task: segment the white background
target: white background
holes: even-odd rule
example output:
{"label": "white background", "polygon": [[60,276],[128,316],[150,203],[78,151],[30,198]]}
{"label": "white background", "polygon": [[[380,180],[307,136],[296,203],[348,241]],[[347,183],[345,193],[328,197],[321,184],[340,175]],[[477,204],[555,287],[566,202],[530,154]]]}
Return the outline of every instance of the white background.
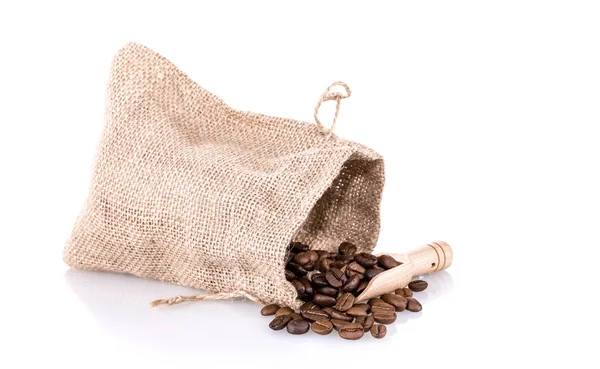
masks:
{"label": "white background", "polygon": [[[154,2],[38,3],[2,1],[0,7],[0,234],[1,248],[0,367],[122,368],[244,367],[352,367],[369,362],[396,367],[598,367],[598,274],[600,266],[599,124],[600,120],[600,4],[594,1],[523,1],[297,2],[251,3]],[[258,305],[243,301],[199,303],[151,310],[149,300],[197,291],[127,276],[70,271],[62,261],[62,249],[86,197],[96,146],[103,127],[104,94],[112,56],[128,41],[140,42],[166,56],[200,84],[236,108],[313,122],[312,111],[322,91],[333,81],[344,80],[353,90],[352,98],[343,101],[336,133],[374,148],[387,159],[380,242],[376,250],[399,252],[441,238],[455,247],[455,264],[446,272],[427,277],[432,287],[420,296],[425,308],[419,315],[402,314],[385,339],[353,342],[310,334],[298,337],[269,330]],[[330,120],[332,102],[322,111],[322,121]]]}

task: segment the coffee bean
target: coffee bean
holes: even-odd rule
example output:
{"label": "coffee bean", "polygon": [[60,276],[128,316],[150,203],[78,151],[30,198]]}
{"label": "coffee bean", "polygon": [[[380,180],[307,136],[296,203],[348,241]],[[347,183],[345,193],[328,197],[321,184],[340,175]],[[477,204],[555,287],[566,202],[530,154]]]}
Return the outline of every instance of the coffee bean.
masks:
{"label": "coffee bean", "polygon": [[330,268],[330,267],[333,262],[333,260],[325,258],[318,261],[316,266],[318,271],[319,270],[322,273],[326,273]]}
{"label": "coffee bean", "polygon": [[305,252],[309,250],[309,246],[301,243],[299,242],[293,242],[289,245],[291,246],[291,250],[294,254],[295,253]]}
{"label": "coffee bean", "polygon": [[360,303],[353,306],[363,309],[367,314],[370,312],[371,308],[372,307],[368,304],[364,303]]}
{"label": "coffee bean", "polygon": [[305,270],[309,271],[313,271],[315,268],[315,263],[310,262],[308,263],[307,264],[303,266]]}
{"label": "coffee bean", "polygon": [[311,296],[314,294],[314,289],[311,283],[306,277],[303,277],[298,280],[304,285],[305,288],[304,293]]}
{"label": "coffee bean", "polygon": [[347,321],[335,319],[331,319],[330,322],[332,323],[335,330],[340,331],[341,328],[349,324],[353,324]]}
{"label": "coffee bean", "polygon": [[281,316],[277,316],[269,323],[269,327],[274,330],[280,330],[286,327],[286,326],[291,319],[292,318],[288,315],[279,315]]}
{"label": "coffee bean", "polygon": [[326,295],[320,294],[315,294],[313,298],[313,301],[317,304],[324,307],[330,307],[335,305],[337,301],[334,297]]}
{"label": "coffee bean", "polygon": [[291,271],[286,269],[284,272],[286,280],[290,281],[295,278],[296,278],[296,275],[292,272]]}
{"label": "coffee bean", "polygon": [[347,293],[342,293],[338,298],[335,307],[338,310],[344,312],[351,308],[354,304],[355,298],[351,293],[345,292]]}
{"label": "coffee bean", "polygon": [[344,292],[352,292],[356,290],[359,284],[361,279],[359,275],[354,275],[346,281],[347,282],[343,285],[342,290]]}
{"label": "coffee bean", "polygon": [[304,268],[298,264],[293,262],[291,262],[287,264],[286,268],[296,275],[296,276],[301,277],[306,275],[308,271]]}
{"label": "coffee bean", "polygon": [[372,315],[375,321],[375,322],[383,324],[391,324],[396,320],[397,316],[395,312],[389,313],[379,313],[379,311],[376,315],[375,313]]}
{"label": "coffee bean", "polygon": [[320,273],[316,273],[311,276],[311,279],[313,283],[316,287],[323,287],[328,286],[328,283],[326,279],[324,274]]}
{"label": "coffee bean", "polygon": [[367,312],[361,308],[356,306],[353,306],[345,312],[348,315],[353,317],[366,316],[367,314]]}
{"label": "coffee bean", "polygon": [[288,323],[286,328],[288,332],[288,333],[296,335],[305,334],[310,328],[310,324],[309,322],[305,320],[300,318],[301,319],[296,319],[292,320]]}
{"label": "coffee bean", "polygon": [[418,312],[422,310],[422,306],[420,302],[417,300],[411,297],[407,298],[408,301],[406,310],[413,312]]}
{"label": "coffee bean", "polygon": [[413,296],[413,292],[407,287],[403,288],[402,288],[395,290],[395,294],[405,297],[411,297]]}
{"label": "coffee bean", "polygon": [[326,279],[330,286],[334,287],[335,288],[341,288],[345,280],[345,276],[344,274],[340,269],[332,267],[325,274]]}
{"label": "coffee bean", "polygon": [[275,315],[276,317],[289,314],[294,313],[294,310],[289,307],[280,307],[275,313]]}
{"label": "coffee bean", "polygon": [[340,261],[344,264],[347,265],[353,262],[354,261],[354,257],[350,255],[339,255],[336,257],[336,261]]}
{"label": "coffee bean", "polygon": [[370,330],[372,336],[377,339],[381,339],[381,338],[385,337],[386,333],[387,333],[387,329],[384,325],[376,324],[372,326]]}
{"label": "coffee bean", "polygon": [[364,278],[368,280],[370,280],[376,276],[377,275],[385,271],[384,269],[377,266],[372,266],[374,267],[369,268],[365,271]]}
{"label": "coffee bean", "polygon": [[329,252],[322,250],[315,250],[315,251],[318,255],[318,260],[322,260],[322,259],[330,257],[329,256]]}
{"label": "coffee bean", "polygon": [[382,300],[391,305],[394,306],[395,310],[398,312],[404,311],[406,309],[408,301],[405,297],[394,294],[385,294],[381,296]]}
{"label": "coffee bean", "polygon": [[332,268],[336,268],[342,270],[340,271],[345,272],[346,268],[346,264],[342,261],[338,260],[334,260],[330,266],[330,270]]}
{"label": "coffee bean", "polygon": [[380,298],[372,298],[368,300],[368,304],[372,306],[383,305],[387,305],[391,306],[391,305],[387,303],[383,300]]}
{"label": "coffee bean", "polygon": [[378,265],[384,269],[391,269],[398,266],[402,264],[389,255],[382,255],[378,257]]}
{"label": "coffee bean", "polygon": [[345,313],[330,307],[328,307],[323,309],[332,319],[341,320],[349,322],[351,322],[354,318],[346,314]]}
{"label": "coffee bean", "polygon": [[365,268],[355,261],[351,262],[353,263],[348,264],[347,268],[346,273],[348,277],[352,277],[354,275],[360,275],[362,279],[362,276],[365,272]]}
{"label": "coffee bean", "polygon": [[339,328],[339,336],[344,339],[351,340],[356,340],[362,338],[364,334],[364,330],[362,325],[357,323],[347,323],[347,324]]}
{"label": "coffee bean", "polygon": [[352,256],[357,251],[357,247],[353,244],[349,242],[342,242],[338,248],[338,250],[339,254],[344,255],[348,255]]}
{"label": "coffee bean", "polygon": [[316,251],[312,250],[311,250],[307,252],[307,254],[309,257],[309,262],[312,263],[316,263],[319,259],[319,255]]}
{"label": "coffee bean", "polygon": [[278,304],[271,304],[264,306],[261,310],[261,315],[266,316],[274,315],[280,307]]}
{"label": "coffee bean", "polygon": [[326,335],[332,332],[333,328],[333,324],[328,320],[317,320],[311,324],[312,331],[320,335]]}
{"label": "coffee bean", "polygon": [[306,252],[302,252],[298,254],[297,254],[294,259],[294,262],[302,266],[303,266],[309,263],[310,259],[308,253]]}
{"label": "coffee bean", "polygon": [[328,320],[331,318],[325,311],[321,310],[309,310],[301,312],[302,317],[310,321],[323,320]]}
{"label": "coffee bean", "polygon": [[306,311],[309,310],[319,310],[320,308],[318,305],[311,301],[307,302],[305,302],[300,308],[300,312]]}
{"label": "coffee bean", "polygon": [[294,313],[287,314],[291,319],[292,320],[296,319],[300,319],[303,317],[299,314],[294,312]]}
{"label": "coffee bean", "polygon": [[371,305],[371,313],[373,314],[376,312],[395,312],[395,307],[392,305],[384,302],[373,305]]}
{"label": "coffee bean", "polygon": [[358,254],[354,256],[355,261],[365,268],[370,268],[376,265],[378,261],[378,259],[376,256],[369,253],[364,252]]}
{"label": "coffee bean", "polygon": [[337,297],[338,293],[338,290],[332,287],[326,286],[328,287],[321,287],[316,290],[316,293],[320,294],[329,295],[327,296]]}
{"label": "coffee bean", "polygon": [[355,321],[357,323],[361,324],[363,327],[364,331],[366,331],[370,330],[374,323],[374,319],[373,316],[369,315],[366,316],[358,317],[357,317]]}
{"label": "coffee bean", "polygon": [[355,292],[357,294],[358,294],[362,293],[367,286],[368,286],[368,282],[366,281],[361,281],[358,286]]}
{"label": "coffee bean", "polygon": [[419,292],[423,291],[428,287],[428,283],[426,281],[422,280],[416,280],[414,281],[413,281],[408,284],[408,288],[414,292]]}

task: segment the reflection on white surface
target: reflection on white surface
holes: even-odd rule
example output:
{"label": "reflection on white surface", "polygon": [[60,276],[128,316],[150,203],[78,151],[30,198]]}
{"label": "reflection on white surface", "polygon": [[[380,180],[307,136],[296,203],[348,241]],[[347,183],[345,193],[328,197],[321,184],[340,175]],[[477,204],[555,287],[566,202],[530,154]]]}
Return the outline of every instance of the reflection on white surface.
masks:
{"label": "reflection on white surface", "polygon": [[[150,307],[150,302],[158,298],[171,297],[180,294],[197,294],[196,290],[122,274],[68,270],[65,275],[67,284],[98,322],[110,335],[134,345],[152,349],[165,350],[179,354],[185,353],[194,354],[201,352],[205,355],[218,354],[229,351],[232,346],[241,351],[259,356],[262,347],[269,347],[269,350],[283,349],[291,344],[328,342],[329,349],[348,347],[334,333],[328,336],[317,336],[311,332],[302,336],[293,336],[283,332],[274,332],[267,327],[270,317],[262,317],[259,313],[261,306],[246,300],[226,301],[205,301],[172,306]],[[449,272],[444,271],[423,277],[429,282],[429,288],[416,296],[423,304],[425,310],[427,302],[440,297],[453,288],[453,281]],[[422,313],[403,312],[398,314],[398,320],[393,324],[388,326],[388,337],[396,334],[398,325],[420,317]],[[369,334],[359,342],[376,342]],[[376,344],[383,344],[387,340],[379,340]]]}

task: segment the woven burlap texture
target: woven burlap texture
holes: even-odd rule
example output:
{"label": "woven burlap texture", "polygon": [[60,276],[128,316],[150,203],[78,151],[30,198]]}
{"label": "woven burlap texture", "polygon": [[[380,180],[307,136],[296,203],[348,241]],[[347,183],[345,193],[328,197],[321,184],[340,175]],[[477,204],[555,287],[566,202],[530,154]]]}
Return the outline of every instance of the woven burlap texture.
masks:
{"label": "woven burlap texture", "polygon": [[104,130],[99,146],[89,195],[64,251],[64,261],[73,268],[127,273],[214,292],[244,291],[265,303],[275,303],[298,307],[296,291],[284,276],[286,250],[290,241],[300,241],[316,249],[334,250],[342,241],[354,242],[360,251],[371,251],[376,243],[380,227],[379,210],[384,180],[383,161],[380,155],[365,146],[329,135],[314,124],[231,109],[220,99],[198,85],[166,59],[145,46],[132,43],[120,50],[114,58],[108,88]]}

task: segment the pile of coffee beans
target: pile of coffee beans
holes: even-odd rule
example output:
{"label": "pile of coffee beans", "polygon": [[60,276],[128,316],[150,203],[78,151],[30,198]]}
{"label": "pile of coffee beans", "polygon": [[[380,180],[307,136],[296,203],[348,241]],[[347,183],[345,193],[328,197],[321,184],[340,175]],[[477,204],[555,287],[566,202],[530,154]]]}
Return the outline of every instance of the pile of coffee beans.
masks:
{"label": "pile of coffee beans", "polygon": [[288,333],[297,335],[306,333],[310,330],[321,335],[328,335],[335,329],[343,339],[354,340],[361,339],[367,331],[375,338],[383,338],[387,332],[385,325],[396,321],[397,313],[404,311],[419,312],[422,308],[420,303],[413,296],[413,292],[419,292],[427,289],[427,282],[420,280],[411,281],[407,287],[370,299],[365,303],[355,303],[355,299],[366,287],[371,279],[382,272],[402,264],[389,255],[376,256],[370,253],[357,253],[356,246],[348,242],[341,243],[337,252],[329,252],[321,250],[310,250],[307,245],[297,242],[290,244],[285,273],[286,278],[297,290],[299,299],[305,302],[298,313],[289,307],[282,307],[276,304],[267,305],[260,311],[263,316],[275,316],[268,326],[274,330],[286,329]]}

